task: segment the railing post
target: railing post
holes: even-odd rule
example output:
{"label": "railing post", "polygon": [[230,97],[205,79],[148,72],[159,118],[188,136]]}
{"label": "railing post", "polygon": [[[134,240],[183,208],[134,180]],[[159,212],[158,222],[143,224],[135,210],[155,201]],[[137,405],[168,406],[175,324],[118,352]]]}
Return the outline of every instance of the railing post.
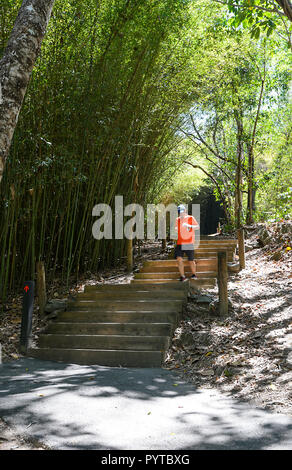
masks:
{"label": "railing post", "polygon": [[227,251],[218,251],[218,273],[217,277],[218,281],[219,299],[219,315],[228,315],[228,291],[227,282],[228,278],[227,261]]}
{"label": "railing post", "polygon": [[245,267],[245,255],[244,236],[244,230],[245,229],[241,228],[237,230],[238,243],[238,247],[239,259],[240,269],[244,269]]}
{"label": "railing post", "polygon": [[20,351],[22,354],[26,354],[27,350],[30,346],[32,329],[32,317],[33,313],[34,293],[34,285],[35,285],[34,281],[25,281],[23,289],[23,294],[22,317],[21,327],[20,342]]}
{"label": "railing post", "polygon": [[37,292],[39,308],[40,315],[43,316],[44,314],[44,310],[46,303],[47,299],[46,294],[46,286],[45,273],[44,262],[40,261],[36,263],[37,279]]}

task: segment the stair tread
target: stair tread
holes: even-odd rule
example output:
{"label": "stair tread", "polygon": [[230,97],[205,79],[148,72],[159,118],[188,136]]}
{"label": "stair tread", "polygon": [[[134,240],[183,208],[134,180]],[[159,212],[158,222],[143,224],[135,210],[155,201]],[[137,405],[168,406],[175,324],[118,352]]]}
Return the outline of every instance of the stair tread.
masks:
{"label": "stair tread", "polygon": [[69,347],[64,348],[52,347],[53,348],[47,347],[33,347],[35,348],[31,348],[27,351],[30,352],[36,350],[58,350],[61,352],[68,350],[69,351],[78,351],[91,352],[89,351],[96,352],[100,352],[105,353],[109,352],[120,353],[118,352],[129,353],[133,352],[142,354],[144,353],[148,353],[163,352],[160,350],[155,351],[151,350],[127,349],[100,349],[72,348],[67,348]]}
{"label": "stair tread", "polygon": [[[124,323],[118,322],[81,322],[80,325],[92,325],[96,326],[101,325],[124,325]],[[169,323],[165,322],[151,322],[150,325],[169,325]],[[144,323],[142,322],[127,322],[127,325],[144,325]],[[54,325],[56,324],[67,325],[71,323],[67,322],[55,322]],[[72,322],[72,325],[78,325],[78,323],[76,322]]]}
{"label": "stair tread", "polygon": [[[131,281],[131,284],[97,284],[89,286],[85,286],[85,287],[88,291],[97,289],[98,290],[102,291],[107,289],[111,290],[116,290],[116,288],[119,288],[127,290],[133,290],[136,288],[134,287]],[[168,288],[169,290],[169,285],[166,283],[162,284],[158,286],[155,282],[150,283],[152,284],[146,284],[145,282],[145,286],[141,286],[150,291],[149,289],[154,289],[154,290],[159,287],[162,291],[163,287],[165,292]],[[177,284],[180,285],[182,284]]]}
{"label": "stair tread", "polygon": [[47,336],[45,337],[51,336],[49,337],[56,336],[61,336],[80,337],[78,336],[87,337],[108,338],[108,337],[113,338],[117,337],[126,338],[140,338],[138,339],[145,338],[151,338],[164,337],[168,335],[143,335],[139,336],[135,335],[123,335],[113,334],[109,335],[107,334],[103,335],[89,334],[79,334],[53,333],[41,333],[40,336]]}
{"label": "stair tread", "polygon": [[[155,299],[147,298],[145,299],[130,299],[131,302],[150,302],[155,303],[160,302],[173,302],[173,301],[177,302],[181,302],[181,299],[171,299],[173,300],[165,299],[159,299],[161,298]],[[112,302],[116,302],[127,303],[130,301],[127,299],[114,299],[110,298],[112,299],[102,299],[102,302],[106,302],[107,301]],[[70,305],[80,301],[84,302],[88,302],[93,301],[91,302],[96,302],[95,298],[94,300],[78,298],[78,300],[74,301],[74,300],[69,303]]]}
{"label": "stair tread", "polygon": [[[106,313],[110,313],[114,314],[117,312],[123,312],[136,313],[140,313],[141,310],[111,310],[101,309],[95,311],[100,314],[102,312]],[[59,317],[64,314],[70,313],[74,314],[79,312],[80,313],[84,313],[86,312],[91,313],[94,311],[90,310],[83,309],[81,310],[75,309],[73,310],[69,310],[63,311],[58,314]],[[153,310],[149,309],[151,310],[146,310],[155,313],[159,313],[159,310]],[[178,311],[176,310],[170,310],[172,309],[166,311],[173,313]],[[162,311],[165,312],[165,310]]]}
{"label": "stair tread", "polygon": [[[165,274],[163,275],[169,274],[173,274],[173,272],[171,271],[167,272],[163,271],[159,272],[161,271],[152,271],[154,272],[146,271],[148,272],[144,274]],[[208,273],[217,274],[217,272],[212,270],[208,271],[199,271],[198,274],[204,274]]]}
{"label": "stair tread", "polygon": [[[39,337],[39,344],[28,351],[32,356],[47,360],[52,360],[86,364],[98,364],[113,367],[119,366],[128,367],[161,367],[171,336],[181,314],[183,304],[186,299],[188,287],[192,285],[213,287],[216,283],[217,273],[217,247],[204,247],[198,248],[196,260],[199,266],[197,270],[198,278],[194,280],[189,277],[191,273],[187,273],[189,283],[180,283],[179,278],[179,273],[175,272],[176,260],[148,260],[130,283],[124,284],[97,284],[85,287],[83,293],[79,293],[75,298],[68,301],[68,310],[59,312],[57,317]],[[188,260],[183,263],[188,267]]]}
{"label": "stair tread", "polygon": [[32,354],[34,351],[38,352],[45,351],[56,351],[61,353],[70,352],[76,353],[81,352],[86,354],[99,353],[103,355],[111,354],[116,355],[121,354],[126,355],[137,354],[142,356],[146,354],[152,355],[157,354],[161,355],[164,352],[160,349],[154,350],[148,349],[150,350],[144,349],[146,350],[136,349],[99,349],[73,348],[65,347],[67,348],[51,347],[37,347],[31,348],[28,352],[28,354]]}

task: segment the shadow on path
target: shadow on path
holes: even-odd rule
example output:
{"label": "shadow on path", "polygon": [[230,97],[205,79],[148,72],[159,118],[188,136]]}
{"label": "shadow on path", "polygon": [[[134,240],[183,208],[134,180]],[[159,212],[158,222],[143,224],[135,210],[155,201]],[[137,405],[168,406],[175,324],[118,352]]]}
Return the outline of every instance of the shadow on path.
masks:
{"label": "shadow on path", "polygon": [[100,366],[83,366],[38,360],[29,358],[23,358],[17,361],[0,365],[0,416],[18,432],[27,438],[36,439],[54,449],[173,449],[292,449],[292,419],[286,416],[273,414],[238,401],[215,390],[209,389],[198,389],[178,378],[177,374],[163,369],[141,369],[115,368]]}

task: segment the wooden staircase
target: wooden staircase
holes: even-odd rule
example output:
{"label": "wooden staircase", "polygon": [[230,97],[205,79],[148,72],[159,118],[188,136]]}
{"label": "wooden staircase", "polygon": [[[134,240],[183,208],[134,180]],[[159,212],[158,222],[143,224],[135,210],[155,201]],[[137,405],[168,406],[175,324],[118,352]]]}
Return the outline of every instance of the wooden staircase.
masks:
{"label": "wooden staircase", "polygon": [[[237,241],[231,240],[219,242],[201,242],[195,255],[198,279],[183,283],[178,281],[179,277],[176,261],[172,259],[146,261],[141,269],[130,284],[107,284],[85,287],[84,293],[80,293],[75,299],[68,302],[67,311],[60,313],[55,321],[50,324],[45,333],[39,336],[38,346],[29,350],[27,355],[41,359],[83,364],[96,364],[108,366],[139,367],[161,367],[174,330],[177,326],[181,315],[183,302],[186,301],[189,283],[199,288],[207,288],[216,286],[217,268],[217,251],[224,246],[228,251],[228,259],[232,260]],[[191,275],[188,262],[184,260],[186,277]]]}

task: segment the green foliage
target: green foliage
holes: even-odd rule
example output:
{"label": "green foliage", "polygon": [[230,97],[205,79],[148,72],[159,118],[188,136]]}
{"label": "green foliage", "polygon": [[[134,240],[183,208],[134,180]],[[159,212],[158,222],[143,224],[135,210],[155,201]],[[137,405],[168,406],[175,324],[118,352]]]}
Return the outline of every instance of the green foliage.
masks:
{"label": "green foliage", "polygon": [[227,0],[226,4],[232,16],[229,20],[229,26],[236,28],[240,27],[247,29],[251,32],[251,37],[255,39],[259,39],[260,35],[263,34],[269,37],[275,32],[284,30],[288,44],[291,46],[291,35],[292,29],[290,24],[279,4],[274,0]]}
{"label": "green foliage", "polygon": [[[172,164],[172,157],[167,157],[178,141],[175,132],[181,114],[189,105],[189,98],[186,92],[190,74],[187,65],[191,50],[185,48],[182,40],[189,25],[188,1],[174,0],[151,1],[145,0],[76,0],[56,0],[40,56],[34,69],[19,119],[1,188],[0,209],[1,224],[0,243],[0,256],[3,264],[0,270],[0,284],[2,294],[26,278],[34,278],[36,260],[44,259],[48,278],[53,277],[58,270],[65,281],[70,274],[122,262],[125,249],[124,240],[97,242],[92,236],[92,209],[95,204],[102,202],[112,205],[116,194],[124,195],[124,204],[135,201],[144,205],[151,193],[154,197],[158,182]],[[17,12],[16,5],[6,18],[7,25],[1,32],[2,45],[6,43]],[[11,5],[11,0],[4,0],[6,12]]]}
{"label": "green foliage", "polygon": [[[248,157],[251,146],[255,160],[255,167],[252,184],[257,188],[257,180],[261,171],[258,162],[261,155],[265,160],[269,152],[273,162],[277,162],[278,142],[285,131],[284,116],[289,108],[289,91],[291,80],[289,57],[280,43],[272,38],[261,42],[251,39],[247,33],[234,32],[228,36],[221,26],[207,36],[204,34],[204,51],[198,49],[195,57],[196,71],[193,95],[195,100],[191,110],[192,119],[187,118],[184,125],[184,135],[191,143],[193,151],[192,163],[201,164],[203,176],[204,170],[213,176],[214,193],[219,201],[225,199],[226,214],[234,224],[235,218],[236,173],[239,141],[242,149],[242,179],[240,186],[243,196],[242,221],[246,219],[249,161]],[[256,202],[258,206],[257,219],[265,217],[261,207],[264,200],[256,190]],[[268,199],[271,209],[275,204],[280,208],[280,203],[274,203],[272,194]],[[284,207],[287,200],[283,195],[281,200]],[[240,136],[238,123],[243,127]],[[289,165],[286,159],[282,166]],[[286,189],[282,193],[288,197]],[[290,140],[286,147],[292,146]],[[278,178],[284,178],[280,172]],[[277,54],[273,53],[277,47]],[[199,154],[203,162],[198,159]]]}
{"label": "green foliage", "polygon": [[[272,129],[268,128],[273,135],[269,142],[269,146],[264,149],[262,157],[258,164],[258,176],[257,180],[258,196],[258,208],[256,216],[258,221],[272,220],[291,219],[292,215],[291,211],[292,205],[292,187],[291,183],[292,179],[292,141],[291,114],[292,110],[290,105],[281,118],[283,126],[280,130],[275,125]],[[274,139],[273,146],[274,154],[271,155],[270,146],[273,138]],[[270,118],[276,122],[276,113],[274,112]]]}
{"label": "green foliage", "polygon": [[[217,199],[223,190],[231,215],[234,203],[237,134],[235,114],[243,113],[244,166],[260,89],[260,73],[266,67],[265,97],[259,120],[255,146],[258,218],[265,218],[269,207],[273,213],[283,216],[289,203],[289,187],[290,143],[288,136],[288,98],[290,81],[289,60],[282,42],[274,35],[264,39],[254,34],[252,40],[244,27],[263,28],[267,33],[272,24],[258,24],[263,18],[246,16],[234,22],[236,12],[203,0],[56,0],[42,48],[23,104],[0,191],[0,295],[17,286],[26,278],[35,278],[35,261],[44,259],[48,280],[58,271],[65,282],[72,275],[123,262],[125,254],[125,240],[103,240],[99,242],[92,237],[92,207],[100,201],[112,205],[116,194],[124,195],[124,203],[135,202],[143,204],[164,201],[189,202],[205,183],[213,186]],[[2,0],[0,46],[3,52],[22,0]],[[203,138],[227,159],[222,163],[208,150],[204,152],[197,139],[187,140],[184,133],[193,133],[190,112]],[[211,174],[217,185],[202,170],[182,164],[187,158]],[[273,196],[273,187],[277,187],[277,198]],[[241,189],[246,190],[245,177]]]}

